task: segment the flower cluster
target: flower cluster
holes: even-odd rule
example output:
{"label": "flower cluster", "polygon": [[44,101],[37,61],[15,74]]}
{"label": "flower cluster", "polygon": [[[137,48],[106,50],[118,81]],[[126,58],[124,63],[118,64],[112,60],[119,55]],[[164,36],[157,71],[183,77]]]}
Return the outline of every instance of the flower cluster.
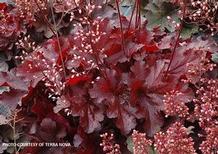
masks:
{"label": "flower cluster", "polygon": [[114,143],[114,135],[112,134],[105,133],[101,135],[102,141],[102,143],[100,143],[101,148],[102,147],[105,154],[121,154],[120,150],[120,146],[118,144]]}
{"label": "flower cluster", "polygon": [[0,39],[0,51],[9,50],[13,48],[13,45],[16,41],[18,37],[24,30],[20,21],[20,17],[18,15],[17,17],[16,11],[15,9],[11,9],[4,3],[0,3]]}
{"label": "flower cluster", "polygon": [[188,136],[188,134],[187,130],[181,123],[177,122],[168,128],[168,129],[165,133],[161,132],[157,133],[154,138],[155,142],[155,147],[159,154],[173,154],[177,153],[188,154],[195,154],[194,143],[192,138]]}
{"label": "flower cluster", "polygon": [[[158,27],[148,30],[147,20],[142,20],[140,10],[141,0],[135,1],[134,8],[130,17],[122,16],[123,9],[118,0],[114,2],[95,0],[55,0],[16,0],[13,7],[0,2],[0,50],[10,48],[10,52],[4,52],[2,57],[8,57],[2,62],[0,57],[0,66],[9,66],[0,70],[0,114],[11,110],[20,109],[20,114],[25,121],[17,123],[24,130],[29,142],[68,142],[73,146],[57,148],[58,153],[96,154],[101,153],[116,154],[127,153],[132,149],[135,154],[144,154],[155,150],[161,154],[173,154],[177,153],[192,154],[201,150],[206,153],[216,151],[217,141],[217,104],[218,92],[217,67],[210,59],[217,50],[212,41],[203,37],[196,36],[188,39],[181,39],[183,24],[177,24],[175,33],[163,31]],[[26,147],[22,150],[15,147],[13,152],[30,153],[52,153],[56,147]],[[127,148],[132,130],[133,148]],[[99,144],[99,137],[102,132],[112,132],[117,135],[105,133],[101,136],[102,140]],[[198,1],[193,1],[194,8],[201,7]],[[174,1],[185,7],[185,1]],[[155,6],[149,1],[148,7]],[[193,128],[192,133],[188,132],[189,128]],[[167,6],[170,2],[164,2]],[[7,119],[4,115],[1,119]],[[20,21],[24,22],[21,27]]]}
{"label": "flower cluster", "polygon": [[25,57],[29,55],[29,53],[30,53],[35,50],[36,50],[37,47],[36,42],[32,41],[30,37],[30,35],[26,36],[19,38],[17,42],[15,44],[18,49],[21,49],[20,55],[15,56],[15,59],[21,61],[21,62],[25,60]]}
{"label": "flower cluster", "polygon": [[214,126],[218,122],[216,119],[216,118],[218,114],[218,103],[217,105],[218,97],[218,80],[216,79],[212,79],[202,78],[198,89],[196,92],[197,96],[198,97],[194,99],[195,107],[195,115],[198,117],[200,125],[204,128],[210,126]]}
{"label": "flower cluster", "polygon": [[47,11],[48,7],[48,1],[46,0],[15,0],[15,3],[16,7],[19,11],[20,17],[24,19],[28,22],[31,22],[36,21],[37,16],[40,14],[44,14],[43,11]]}
{"label": "flower cluster", "polygon": [[206,129],[207,137],[206,135],[206,140],[204,140],[201,144],[199,149],[205,154],[216,154],[218,150],[218,129],[216,125],[215,127],[207,128]]}
{"label": "flower cluster", "polygon": [[146,138],[146,134],[144,133],[139,133],[138,131],[134,130],[132,134],[133,146],[133,153],[136,154],[149,154],[150,146],[152,145],[152,141],[147,139]]}
{"label": "flower cluster", "polygon": [[[216,64],[210,63],[210,60],[205,56],[207,55],[203,55],[207,52],[203,51],[197,51],[196,50],[196,54],[198,52],[198,54],[201,53],[203,53],[199,56],[201,56],[200,63],[199,61],[198,66],[193,63],[187,63],[187,67],[188,69],[187,74],[187,78],[186,82],[195,83],[200,80],[201,76],[206,72],[208,71],[212,71],[216,66]],[[197,78],[192,78],[195,77]]]}
{"label": "flower cluster", "polygon": [[195,105],[195,114],[197,117],[199,121],[200,126],[204,129],[206,136],[205,134],[205,139],[201,144],[199,149],[204,153],[207,154],[212,153],[216,153],[218,150],[217,148],[218,144],[218,128],[217,130],[218,122],[218,118],[217,120],[218,112],[218,103],[217,105],[218,97],[218,83],[217,79],[212,79],[202,78],[200,83],[199,88],[196,93],[198,97],[194,99]]}
{"label": "flower cluster", "polygon": [[218,31],[218,23],[217,19],[218,15],[217,13],[218,9],[218,2],[214,0],[190,0],[190,2],[189,2],[191,6],[186,11],[185,17],[188,19],[185,19],[189,22],[197,24],[202,28],[207,30],[211,31],[212,35],[216,34]]}
{"label": "flower cluster", "polygon": [[164,94],[164,110],[166,114],[166,116],[172,116],[187,117],[185,116],[189,115],[189,110],[186,104],[187,103],[191,101],[191,98],[188,98],[192,96],[190,96],[181,92],[177,91],[171,91],[171,92],[166,94],[165,96]]}

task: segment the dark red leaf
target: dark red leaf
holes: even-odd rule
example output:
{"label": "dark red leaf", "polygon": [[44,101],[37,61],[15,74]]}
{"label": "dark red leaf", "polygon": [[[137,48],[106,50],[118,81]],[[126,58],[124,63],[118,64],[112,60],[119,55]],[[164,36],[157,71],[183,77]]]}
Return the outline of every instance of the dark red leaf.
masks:
{"label": "dark red leaf", "polygon": [[24,81],[23,78],[21,78],[17,76],[16,75],[13,71],[9,72],[0,72],[0,86],[4,85],[8,85],[11,88],[19,90],[27,91],[28,89],[28,82]]}
{"label": "dark red leaf", "polygon": [[38,97],[34,103],[31,109],[32,112],[36,114],[39,120],[43,119],[45,117],[49,114],[53,112],[53,107],[54,105],[50,104],[52,103],[49,103],[48,99],[43,99],[45,98]]}
{"label": "dark red leaf", "polygon": [[5,3],[0,3],[0,10],[5,10],[7,8],[7,4]]}
{"label": "dark red leaf", "polygon": [[111,56],[121,51],[121,44],[112,44],[110,48],[106,51],[105,52],[107,56]]}
{"label": "dark red leaf", "polygon": [[80,83],[83,83],[89,80],[91,78],[87,75],[80,75],[82,76],[77,76],[69,78],[67,81],[67,85],[72,86],[74,86]]}
{"label": "dark red leaf", "polygon": [[142,99],[141,105],[142,105],[145,112],[144,118],[145,116],[144,126],[147,135],[152,137],[156,132],[158,132],[163,124],[163,118],[161,114],[160,115],[160,111],[162,108],[163,104],[157,104],[152,102],[152,100],[150,100],[144,97],[144,99]]}
{"label": "dark red leaf", "polygon": [[147,52],[153,53],[154,52],[159,50],[158,46],[156,45],[158,44],[152,43],[154,44],[149,44],[144,46],[143,49]]}
{"label": "dark red leaf", "polygon": [[119,98],[116,98],[109,102],[107,112],[107,116],[110,118],[115,119],[116,125],[121,131],[122,133],[127,134],[133,129],[135,128],[136,124],[136,117],[134,115],[135,109],[130,107],[127,103],[123,104],[121,104],[121,100],[120,102]]}
{"label": "dark red leaf", "polygon": [[92,133],[96,130],[97,130],[102,127],[101,126],[100,122],[104,120],[104,118],[103,111],[99,108],[93,105],[89,104],[89,102],[85,101],[84,98],[75,98],[76,101],[74,102],[70,108],[71,109],[70,112],[73,116],[79,116],[80,118],[80,127],[82,127],[87,134]]}
{"label": "dark red leaf", "polygon": [[12,88],[9,92],[5,92],[0,95],[0,103],[3,105],[8,107],[8,109],[9,107],[11,111],[15,110],[17,106],[21,106],[22,104],[22,99],[27,93],[27,92],[19,90],[13,89]]}

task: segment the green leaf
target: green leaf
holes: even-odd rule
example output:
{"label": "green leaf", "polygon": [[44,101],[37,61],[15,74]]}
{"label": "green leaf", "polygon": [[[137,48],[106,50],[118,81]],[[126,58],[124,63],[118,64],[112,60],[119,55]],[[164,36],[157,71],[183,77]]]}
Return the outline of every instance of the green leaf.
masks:
{"label": "green leaf", "polygon": [[0,61],[0,72],[7,72],[9,68],[7,63],[3,61]]}
{"label": "green leaf", "polygon": [[131,16],[131,14],[133,10],[133,6],[122,6],[121,8],[121,12],[123,16]]}
{"label": "green leaf", "polygon": [[[1,103],[1,100],[0,103],[0,115],[7,117],[10,116],[11,112],[8,106],[5,105]],[[7,86],[0,86],[0,95],[5,92],[9,92],[10,90],[11,89]]]}
{"label": "green leaf", "polygon": [[0,3],[3,3],[14,4],[13,0],[0,0]]}
{"label": "green leaf", "polygon": [[149,154],[157,154],[156,150],[155,150],[154,146],[151,146],[150,149]]}
{"label": "green leaf", "polygon": [[9,92],[10,90],[11,89],[7,86],[0,86],[0,94],[2,94],[4,92]]}
{"label": "green leaf", "polygon": [[[121,13],[121,14],[127,17],[130,17],[134,8],[135,2],[134,0],[124,0],[120,3]],[[148,4],[148,0],[143,0],[141,3],[141,10],[142,20],[145,20],[144,16],[145,12],[144,7]]]}
{"label": "green leaf", "polygon": [[0,100],[0,115],[2,115],[6,117],[9,117],[11,115],[11,111],[9,107],[5,105],[2,104]]}
{"label": "green leaf", "polygon": [[216,63],[218,63],[218,53],[214,53],[213,55],[212,53],[212,61]]}
{"label": "green leaf", "polygon": [[121,5],[122,6],[133,6],[135,2],[132,0],[122,0]]}
{"label": "green leaf", "polygon": [[[135,2],[135,0],[122,0],[121,2],[121,6],[133,6]],[[149,0],[145,0],[141,1],[141,6],[143,7],[147,5]]]}
{"label": "green leaf", "polygon": [[128,137],[126,143],[127,141],[127,147],[130,152],[133,153],[133,144],[132,137],[130,136]]}
{"label": "green leaf", "polygon": [[193,34],[198,32],[198,26],[192,25],[185,25],[183,29],[182,28],[181,36],[183,39],[187,39],[191,37]]}
{"label": "green leaf", "polygon": [[[133,137],[129,136],[126,141],[128,150],[132,153],[133,153],[133,147],[134,147],[132,138]],[[149,152],[147,153],[152,154],[157,154],[157,153],[153,146],[152,145],[149,149]]]}
{"label": "green leaf", "polygon": [[169,16],[175,21],[178,23],[180,23],[180,21],[177,14],[178,11],[176,7],[172,7],[172,4],[167,2],[158,2],[160,3],[154,2],[150,2],[145,8],[146,11],[147,9],[147,14],[146,12],[145,16],[148,20],[148,24],[147,26],[150,30],[154,28],[155,27],[160,26],[160,27],[163,31],[166,27],[167,29],[167,30],[171,32],[175,31],[175,29],[172,23],[168,21],[167,16]]}
{"label": "green leaf", "polygon": [[0,125],[4,125],[9,123],[9,121],[8,118],[7,120],[5,116],[1,115],[0,116]]}

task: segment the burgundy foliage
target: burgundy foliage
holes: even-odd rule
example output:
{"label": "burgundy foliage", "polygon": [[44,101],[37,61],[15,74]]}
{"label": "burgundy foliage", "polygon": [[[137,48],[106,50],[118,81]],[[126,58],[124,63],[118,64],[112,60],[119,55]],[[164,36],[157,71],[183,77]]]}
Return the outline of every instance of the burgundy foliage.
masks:
{"label": "burgundy foliage", "polygon": [[[157,27],[152,30],[146,28],[147,21],[141,21],[140,14],[136,13],[135,21],[119,14],[115,8],[108,4],[103,4],[99,1],[91,5],[82,0],[76,4],[58,3],[53,4],[53,8],[46,4],[41,3],[43,10],[38,9],[25,19],[25,13],[29,11],[26,6],[38,1],[30,1],[24,5],[21,1],[17,0],[17,5],[19,9],[11,8],[4,3],[0,3],[0,51],[12,50],[13,44],[21,34],[25,35],[20,19],[29,21],[25,23],[27,33],[37,45],[31,50],[27,50],[21,45],[15,49],[22,51],[16,54],[16,58],[12,58],[16,66],[5,72],[0,72],[0,86],[9,87],[9,91],[3,91],[0,95],[0,104],[8,107],[12,110],[19,108],[24,119],[20,122],[29,142],[69,142],[71,147],[27,147],[21,150],[21,153],[29,153],[33,154],[42,153],[69,153],[88,154],[115,151],[110,153],[129,153],[125,141],[135,128],[146,134],[139,134],[134,130],[133,135],[133,141],[135,145],[141,145],[141,149],[134,149],[135,153],[147,151],[153,143],[159,153],[178,153],[188,147],[184,153],[194,153],[201,150],[209,154],[211,150],[217,148],[217,101],[217,95],[218,82],[215,74],[216,66],[210,59],[217,49],[211,42],[201,37],[192,38],[184,40],[177,38],[177,31],[171,34],[162,31]],[[201,138],[195,134],[192,136],[185,131],[191,124],[199,128],[203,137]],[[41,22],[51,31],[51,37],[43,36],[42,32],[37,31],[38,26],[35,26]],[[100,144],[100,133],[111,132],[112,136],[105,134],[101,136],[106,141]],[[64,29],[53,28],[59,24],[71,30],[64,33]],[[15,16],[18,10],[23,11],[24,16]],[[43,12],[45,16],[41,17],[44,21],[39,21],[37,17]],[[174,145],[166,144],[170,139],[175,140]],[[109,148],[102,151],[101,146]],[[180,149],[176,149],[177,145],[181,145]],[[33,31],[39,35],[35,37]],[[65,23],[59,21],[66,19]],[[145,139],[146,135],[150,139]],[[61,17],[64,12],[65,16]]]}

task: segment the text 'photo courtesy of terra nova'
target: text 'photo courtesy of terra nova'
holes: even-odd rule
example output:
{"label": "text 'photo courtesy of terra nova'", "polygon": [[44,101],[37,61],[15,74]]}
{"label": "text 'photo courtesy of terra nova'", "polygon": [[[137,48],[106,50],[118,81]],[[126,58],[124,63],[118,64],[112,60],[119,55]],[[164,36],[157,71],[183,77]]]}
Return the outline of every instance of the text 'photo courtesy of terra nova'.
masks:
{"label": "text 'photo courtesy of terra nova'", "polygon": [[0,0],[0,154],[218,154],[218,0]]}

